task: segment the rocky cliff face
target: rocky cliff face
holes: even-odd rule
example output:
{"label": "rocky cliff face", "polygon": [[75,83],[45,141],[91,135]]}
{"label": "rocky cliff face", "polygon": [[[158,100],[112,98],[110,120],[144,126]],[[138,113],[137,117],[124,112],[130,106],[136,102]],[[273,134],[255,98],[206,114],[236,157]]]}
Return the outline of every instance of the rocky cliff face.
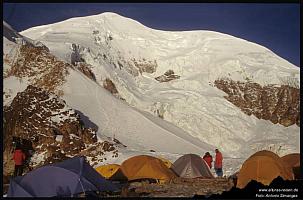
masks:
{"label": "rocky cliff face", "polygon": [[221,79],[214,82],[216,87],[225,92],[229,96],[225,96],[226,99],[241,109],[245,113],[248,115],[253,115],[260,119],[269,120],[274,124],[279,123],[286,127],[295,124],[300,127],[300,89],[292,87],[288,85],[277,86],[273,85],[262,86],[256,83],[248,82],[244,83],[244,82],[235,81],[226,79],[226,80]]}
{"label": "rocky cliff face", "polygon": [[77,155],[89,145],[95,144],[97,141],[95,130],[88,127],[85,127],[78,114],[66,104],[64,100],[62,100],[55,95],[39,88],[29,85],[24,92],[18,93],[10,105],[4,108],[4,130],[5,134],[4,141],[5,146],[4,157],[4,174],[8,174],[11,173],[13,163],[10,161],[12,148],[13,137],[15,137],[31,141],[35,154],[33,157],[32,162],[33,167],[54,162],[60,160]]}
{"label": "rocky cliff face", "polygon": [[118,155],[117,145],[123,146],[120,142],[114,141],[101,140],[97,141],[96,130],[90,127],[85,127],[84,123],[81,119],[79,112],[69,107],[64,100],[58,97],[64,94],[59,88],[65,81],[70,69],[77,69],[89,78],[95,81],[95,76],[88,66],[83,62],[76,62],[74,66],[58,59],[50,53],[48,49],[43,46],[37,46],[26,43],[16,46],[16,53],[14,57],[10,59],[9,66],[3,73],[5,79],[11,76],[17,77],[21,81],[29,85],[24,91],[11,96],[12,91],[3,93],[3,98],[11,98],[12,102],[3,108],[4,114],[3,120],[4,124],[4,133],[3,174],[6,178],[11,175],[14,169],[14,162],[11,160],[13,151],[13,142],[16,138],[21,141],[30,144],[29,146],[35,151],[31,158],[30,167],[35,168],[47,164],[61,161],[69,157],[80,155],[85,155],[92,165],[98,164],[110,156],[117,157]]}

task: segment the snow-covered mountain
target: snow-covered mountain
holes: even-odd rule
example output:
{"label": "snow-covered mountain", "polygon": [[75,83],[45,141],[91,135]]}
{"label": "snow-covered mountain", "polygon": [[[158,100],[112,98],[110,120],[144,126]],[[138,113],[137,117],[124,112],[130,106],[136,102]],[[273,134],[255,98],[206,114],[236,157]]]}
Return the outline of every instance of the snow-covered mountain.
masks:
{"label": "snow-covered mountain", "polygon": [[[226,34],[209,31],[162,31],[149,28],[131,19],[112,13],[103,13],[99,15],[69,19],[58,23],[31,28],[19,33],[33,40],[42,42],[50,51],[43,50],[45,55],[40,63],[35,61],[29,65],[24,64],[23,55],[33,55],[30,53],[19,55],[10,66],[20,63],[15,69],[20,69],[25,65],[27,70],[8,70],[9,74],[4,80],[4,89],[10,92],[8,103],[14,98],[21,78],[24,90],[27,84],[44,84],[28,78],[39,69],[46,81],[55,71],[47,68],[50,64],[68,72],[61,76],[59,84],[50,84],[66,102],[72,108],[80,111],[92,122],[98,126],[97,134],[99,138],[114,137],[128,147],[120,149],[119,159],[109,160],[117,163],[126,156],[138,153],[153,154],[150,150],[156,151],[155,154],[165,156],[173,161],[181,154],[190,153],[202,154],[206,151],[213,152],[214,148],[222,149],[225,159],[225,170],[231,173],[238,168],[241,162],[254,152],[261,149],[271,149],[281,155],[299,151],[300,139],[298,89],[300,81],[299,68],[293,65],[262,46]],[[252,92],[252,88],[244,89],[249,83],[265,90],[269,87],[292,87],[280,93],[291,91],[291,95],[281,96],[279,92],[267,93],[268,98],[259,98],[261,92]],[[265,117],[260,113],[268,107],[264,103],[256,109],[262,99],[273,99]],[[235,84],[223,85],[225,80],[237,82],[240,87]],[[284,102],[294,102],[295,106],[290,109]],[[282,102],[284,106],[282,113],[277,106]],[[4,41],[4,49],[8,49],[9,41]],[[289,113],[283,110],[292,110],[291,118],[287,117]],[[39,57],[39,51],[35,51],[34,57]],[[31,65],[39,66],[32,70]],[[271,120],[272,115],[278,120]]]}
{"label": "snow-covered mountain", "polygon": [[[77,61],[89,64],[100,86],[106,78],[111,79],[118,91],[119,95],[134,107],[161,117],[186,131],[191,135],[200,139],[221,149],[230,155],[239,156],[269,145],[283,146],[284,151],[294,151],[299,149],[299,127],[294,125],[289,127],[273,124],[269,121],[261,120],[253,115],[249,116],[243,112],[235,105],[223,98],[226,94],[214,86],[215,80],[227,78],[235,81],[259,83],[262,87],[271,84],[281,85],[287,84],[288,80],[299,84],[299,68],[279,57],[269,50],[259,45],[225,34],[209,31],[190,31],[174,32],[155,30],[147,27],[131,19],[112,13],[103,13],[98,15],[76,18],[53,24],[31,28],[22,32],[26,36],[44,43],[54,55],[70,63]],[[161,82],[156,79],[170,70],[179,78],[166,82]]]}
{"label": "snow-covered mountain", "polygon": [[[212,150],[213,146],[201,141],[170,123],[162,120],[150,114],[131,107],[125,102],[118,99],[97,83],[82,69],[87,69],[86,65],[74,66],[56,58],[47,49],[25,43],[14,43],[17,54],[4,73],[4,107],[15,111],[16,103],[12,104],[20,93],[30,86],[38,87],[45,91],[54,93],[57,97],[63,98],[68,106],[76,110],[80,113],[81,119],[87,127],[91,127],[97,130],[98,141],[104,142],[105,141],[123,143],[117,146],[117,156],[112,157],[111,155],[105,160],[102,150],[97,151],[90,157],[91,161],[96,161],[95,165],[99,165],[103,162],[115,162],[120,163],[130,155],[143,154],[154,154],[172,156],[175,160],[180,154],[192,152],[198,153]],[[28,139],[28,132],[19,129],[6,134],[11,134]],[[27,107],[34,108],[33,112],[35,112],[35,107],[41,108],[38,112],[45,110],[36,101]],[[28,124],[37,123],[34,118],[26,119]],[[38,123],[43,124],[47,119],[39,118]],[[10,126],[12,120],[6,120],[5,125]],[[57,149],[60,144],[54,143]],[[66,145],[74,148],[72,144]],[[46,133],[45,137],[50,137]],[[37,115],[42,116],[39,112]]]}

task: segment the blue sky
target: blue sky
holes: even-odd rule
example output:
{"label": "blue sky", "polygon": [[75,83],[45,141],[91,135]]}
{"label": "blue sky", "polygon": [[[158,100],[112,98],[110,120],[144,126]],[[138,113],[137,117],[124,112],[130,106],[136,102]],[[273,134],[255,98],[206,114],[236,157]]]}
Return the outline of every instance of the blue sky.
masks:
{"label": "blue sky", "polygon": [[52,23],[64,20],[72,17],[92,15],[104,12],[115,12],[124,16],[132,18],[147,26],[155,29],[168,30],[211,30],[229,34],[265,46],[283,58],[300,67],[300,4],[288,4],[284,3],[280,4],[272,4],[250,3],[246,4],[234,3],[122,3],[22,3],[3,3],[3,19],[18,31],[21,31],[34,26]]}

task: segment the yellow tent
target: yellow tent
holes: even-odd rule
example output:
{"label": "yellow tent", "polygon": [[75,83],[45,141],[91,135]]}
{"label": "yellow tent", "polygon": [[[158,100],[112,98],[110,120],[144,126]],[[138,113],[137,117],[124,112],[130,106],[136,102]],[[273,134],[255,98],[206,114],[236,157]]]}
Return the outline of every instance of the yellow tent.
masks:
{"label": "yellow tent", "polygon": [[138,155],[140,156],[135,156],[128,159],[123,162],[121,166],[121,169],[124,174],[128,179],[128,180],[147,179],[153,179],[157,180],[161,182],[167,182],[176,176],[171,170],[167,168],[163,161],[157,158],[151,156],[143,155]]}
{"label": "yellow tent", "polygon": [[127,179],[123,173],[120,168],[120,165],[116,164],[109,164],[107,165],[103,165],[96,168],[96,171],[100,174],[107,179],[114,180],[125,180]]}
{"label": "yellow tent", "polygon": [[285,180],[293,180],[293,175],[289,168],[286,167],[283,162],[279,156],[271,152],[267,151],[260,151],[262,152],[258,152],[247,159],[242,166],[240,170],[238,175],[237,186],[239,188],[244,188],[251,180],[255,180],[265,185],[269,185],[272,181],[274,179],[279,176],[283,178]]}
{"label": "yellow tent", "polygon": [[170,161],[162,157],[157,157],[161,160],[162,160],[165,165],[169,168],[171,168],[172,164]]}

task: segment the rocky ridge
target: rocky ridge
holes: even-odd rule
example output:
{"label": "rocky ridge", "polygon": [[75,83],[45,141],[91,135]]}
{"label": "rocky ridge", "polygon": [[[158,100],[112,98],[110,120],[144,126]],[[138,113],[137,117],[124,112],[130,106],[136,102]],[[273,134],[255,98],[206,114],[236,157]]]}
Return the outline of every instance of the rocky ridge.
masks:
{"label": "rocky ridge", "polygon": [[60,94],[60,90],[55,90],[58,86],[62,85],[65,81],[65,77],[68,73],[69,67],[73,68],[72,65],[59,60],[54,56],[46,49],[42,47],[37,47],[25,44],[20,46],[15,61],[11,64],[11,68],[4,72],[4,78],[8,77],[13,76],[20,78],[24,78],[28,79],[29,83],[35,86],[40,87],[48,91],[57,92],[55,93]]}
{"label": "rocky ridge", "polygon": [[97,161],[97,155],[105,155],[105,152],[112,152],[113,156],[118,156],[115,144],[115,142],[101,141],[97,142],[96,130],[85,126],[78,113],[67,105],[65,101],[61,99],[56,95],[34,86],[29,85],[25,91],[18,93],[10,105],[4,107],[4,130],[5,134],[4,139],[5,148],[4,155],[4,175],[8,175],[12,173],[13,167],[13,163],[11,160],[13,147],[12,143],[14,137],[20,138],[31,142],[34,153],[32,157],[30,165],[34,168],[42,165],[60,161],[77,155],[87,155],[91,161]]}
{"label": "rocky ridge", "polygon": [[242,82],[225,79],[215,80],[214,84],[216,87],[225,92],[229,96],[225,96],[226,99],[241,109],[245,114],[249,115],[253,115],[260,119],[269,120],[275,124],[279,123],[287,127],[295,124],[300,127],[300,89],[289,85],[283,85],[279,86],[273,85],[262,86],[256,83],[250,82]]}

